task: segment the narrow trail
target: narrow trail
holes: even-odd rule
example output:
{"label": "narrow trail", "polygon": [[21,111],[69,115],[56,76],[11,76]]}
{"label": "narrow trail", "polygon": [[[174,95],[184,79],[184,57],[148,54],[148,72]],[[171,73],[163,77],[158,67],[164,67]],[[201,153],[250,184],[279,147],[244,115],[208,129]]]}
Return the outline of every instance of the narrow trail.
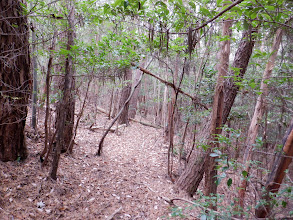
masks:
{"label": "narrow trail", "polygon": [[[50,168],[41,169],[38,154],[43,146],[42,138],[37,141],[27,138],[30,156],[24,164],[16,162],[0,163],[1,170],[0,175],[0,213],[1,219],[25,219],[106,219],[113,217],[112,219],[170,219],[170,206],[161,197],[173,198],[179,196],[167,175],[167,146],[163,144],[162,130],[146,127],[138,123],[133,122],[127,127],[119,130],[119,134],[109,133],[104,142],[103,153],[101,157],[94,156],[102,131],[90,131],[86,125],[81,124],[76,139],[73,156],[62,155],[58,172],[57,184],[47,178]],[[102,117],[98,120],[103,124],[106,119]]]}

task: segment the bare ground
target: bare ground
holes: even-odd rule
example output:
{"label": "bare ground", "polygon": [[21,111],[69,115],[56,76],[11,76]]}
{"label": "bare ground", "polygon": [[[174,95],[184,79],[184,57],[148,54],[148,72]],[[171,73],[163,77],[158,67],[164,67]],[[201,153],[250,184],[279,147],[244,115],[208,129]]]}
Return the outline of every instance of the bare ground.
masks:
{"label": "bare ground", "polygon": [[[0,162],[0,219],[134,219],[170,219],[170,206],[163,198],[183,197],[186,195],[179,195],[167,175],[167,155],[168,147],[163,142],[162,130],[144,126],[138,123],[131,123],[128,127],[120,129],[118,134],[110,133],[106,138],[102,157],[95,156],[102,131],[90,131],[85,123],[80,125],[75,143],[74,152],[72,156],[62,154],[58,171],[58,178],[56,182],[49,178],[50,164],[42,170],[39,158],[39,154],[43,147],[44,138],[40,138],[36,141],[27,137],[29,156],[24,162],[10,162],[6,163]],[[97,120],[101,126],[106,123],[106,119],[101,114]]]}

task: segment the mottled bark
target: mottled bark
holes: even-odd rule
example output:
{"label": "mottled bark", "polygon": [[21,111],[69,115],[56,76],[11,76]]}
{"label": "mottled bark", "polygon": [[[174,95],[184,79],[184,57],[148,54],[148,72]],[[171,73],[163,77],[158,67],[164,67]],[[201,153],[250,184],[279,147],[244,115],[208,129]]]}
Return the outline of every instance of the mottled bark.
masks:
{"label": "mottled bark", "polygon": [[0,160],[5,161],[12,161],[18,158],[23,159],[27,158],[27,150],[25,142],[24,129],[26,121],[28,100],[31,91],[30,86],[30,70],[29,39],[29,30],[27,24],[27,17],[23,15],[23,10],[21,5],[21,1],[15,0],[1,0],[0,3],[0,65]]}

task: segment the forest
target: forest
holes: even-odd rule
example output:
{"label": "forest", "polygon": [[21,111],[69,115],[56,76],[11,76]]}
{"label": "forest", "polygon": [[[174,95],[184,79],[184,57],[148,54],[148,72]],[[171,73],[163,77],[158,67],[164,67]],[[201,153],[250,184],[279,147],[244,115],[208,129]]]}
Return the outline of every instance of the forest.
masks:
{"label": "forest", "polygon": [[0,219],[167,219],[293,219],[293,212],[293,65],[293,2],[288,0],[112,0],[0,0]]}

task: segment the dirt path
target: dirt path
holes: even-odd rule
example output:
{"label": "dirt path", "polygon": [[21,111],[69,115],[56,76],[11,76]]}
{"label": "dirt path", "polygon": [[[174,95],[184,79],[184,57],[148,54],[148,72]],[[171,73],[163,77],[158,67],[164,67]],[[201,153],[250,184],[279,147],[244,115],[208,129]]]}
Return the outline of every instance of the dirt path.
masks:
{"label": "dirt path", "polygon": [[[0,163],[1,170],[0,175],[0,213],[1,219],[48,219],[107,219],[115,213],[114,219],[164,219],[169,218],[170,212],[169,205],[160,196],[171,198],[179,196],[174,192],[173,185],[167,176],[167,147],[163,143],[162,131],[131,122],[131,126],[120,129],[120,135],[110,133],[105,140],[103,155],[99,157],[93,156],[97,150],[97,144],[103,132],[93,132],[82,125],[78,132],[73,157],[62,155],[58,175],[57,184],[48,179],[49,167],[41,171],[38,155],[43,146],[41,138],[37,143],[28,138],[28,144],[30,155],[24,164],[16,162]],[[101,121],[106,120],[101,117]]]}

